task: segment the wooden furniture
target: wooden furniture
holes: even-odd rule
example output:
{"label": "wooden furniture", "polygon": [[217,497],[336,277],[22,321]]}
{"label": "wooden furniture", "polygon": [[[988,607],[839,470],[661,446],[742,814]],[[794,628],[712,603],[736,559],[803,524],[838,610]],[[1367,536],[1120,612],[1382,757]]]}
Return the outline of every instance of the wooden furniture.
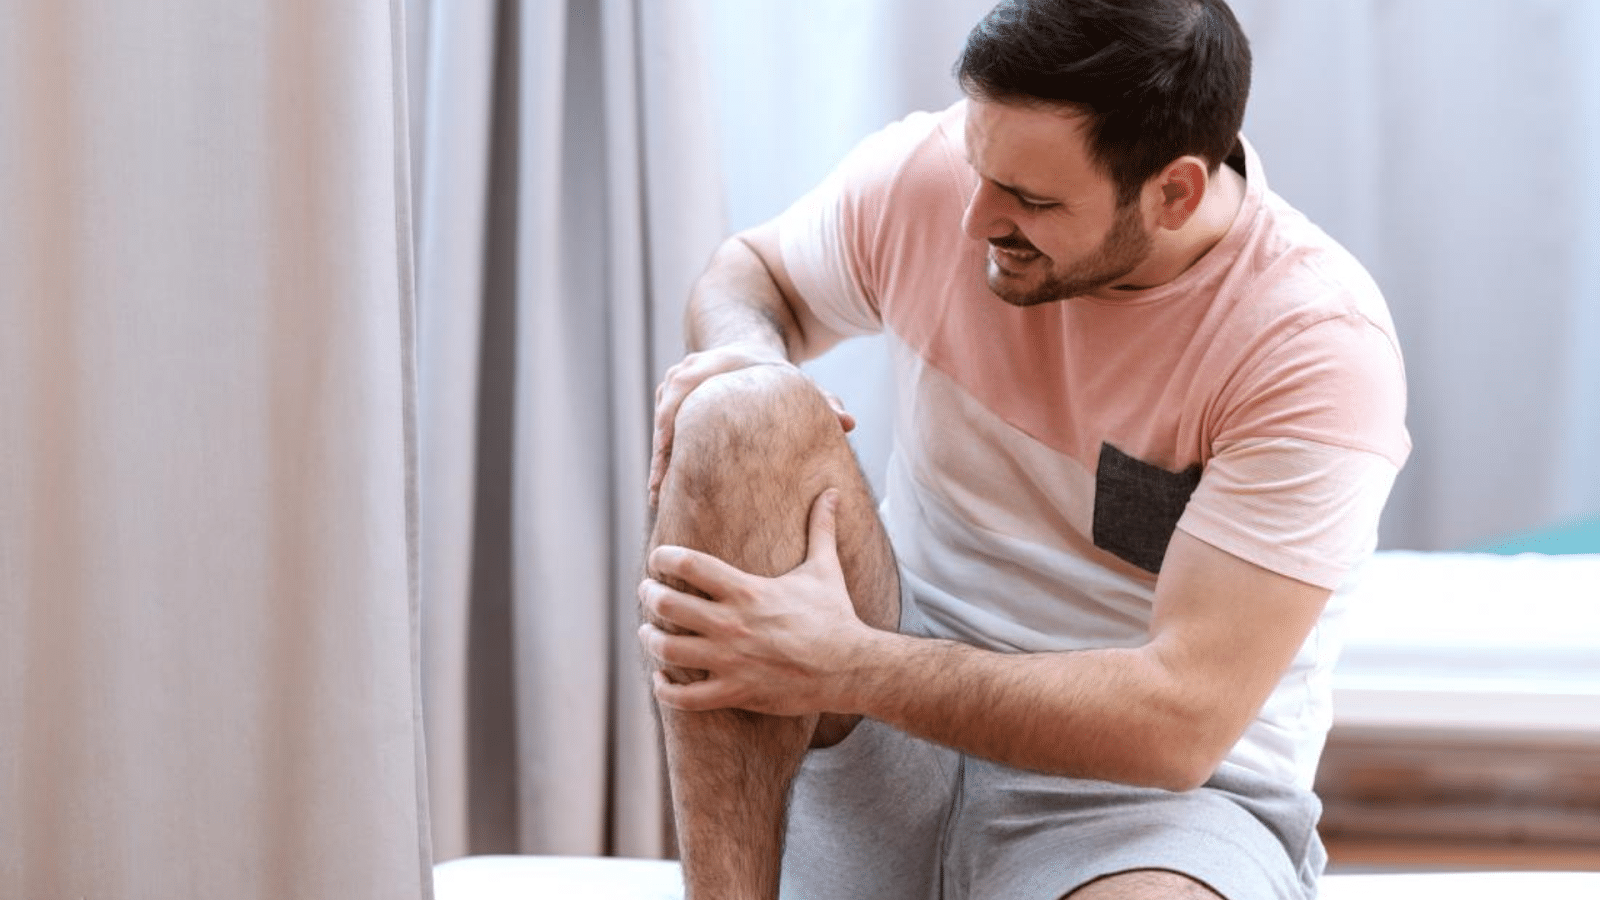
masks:
{"label": "wooden furniture", "polygon": [[1322,826],[1333,872],[1357,867],[1410,868],[1556,868],[1600,871],[1600,555],[1380,553],[1371,561],[1347,612],[1345,649],[1334,675],[1335,718],[1316,784],[1325,805]]}

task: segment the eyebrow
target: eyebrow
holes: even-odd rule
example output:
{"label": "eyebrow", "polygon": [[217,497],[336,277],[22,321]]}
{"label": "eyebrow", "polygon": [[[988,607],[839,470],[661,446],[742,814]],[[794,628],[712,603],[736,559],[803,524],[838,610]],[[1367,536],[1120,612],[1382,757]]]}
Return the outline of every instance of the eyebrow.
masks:
{"label": "eyebrow", "polygon": [[986,175],[976,167],[969,152],[966,156],[966,163],[980,178],[1021,201],[1038,205],[1051,204],[1065,206],[1069,205],[1065,199],[1031,193],[1018,186],[1008,184]]}
{"label": "eyebrow", "polygon": [[1065,202],[1062,200],[1044,195],[1035,194],[1019,187],[1007,184],[992,178],[984,178],[996,187],[1020,200],[1036,204],[1060,204]]}

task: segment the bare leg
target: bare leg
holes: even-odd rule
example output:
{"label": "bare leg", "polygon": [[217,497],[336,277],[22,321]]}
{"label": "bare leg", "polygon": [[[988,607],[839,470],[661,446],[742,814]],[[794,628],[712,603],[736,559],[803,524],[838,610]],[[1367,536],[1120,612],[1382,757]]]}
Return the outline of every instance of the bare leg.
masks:
{"label": "bare leg", "polygon": [[1104,877],[1079,888],[1061,900],[1220,900],[1220,896],[1205,885],[1178,873],[1161,870],[1134,870]]}
{"label": "bare leg", "polygon": [[[700,549],[751,573],[772,577],[796,567],[805,557],[808,514],[813,500],[830,486],[841,490],[837,515],[840,560],[858,615],[876,628],[895,629],[899,614],[898,573],[868,488],[833,412],[805,377],[780,367],[755,367],[710,379],[687,398],[677,417],[672,458],[662,486],[651,546],[670,544]],[[808,747],[836,744],[852,729],[856,718],[829,715],[800,718],[774,717],[734,710],[688,713],[661,708],[670,777],[688,900],[777,898],[788,788]],[[668,670],[673,680],[690,681],[702,673]]]}

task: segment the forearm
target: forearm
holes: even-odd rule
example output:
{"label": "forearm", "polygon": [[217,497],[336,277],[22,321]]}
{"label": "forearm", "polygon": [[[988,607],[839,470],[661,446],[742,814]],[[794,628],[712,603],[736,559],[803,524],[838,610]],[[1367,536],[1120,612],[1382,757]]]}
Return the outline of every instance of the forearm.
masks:
{"label": "forearm", "polygon": [[1184,683],[1148,648],[1042,653],[997,653],[954,642],[883,633],[859,654],[859,666],[844,678],[844,711],[879,719],[908,732],[971,754],[1023,769],[1174,789],[1187,789],[1203,782],[1238,735],[1226,716],[1209,715],[1203,693]]}
{"label": "forearm", "polygon": [[881,631],[851,614],[851,595],[835,573],[838,563],[832,544],[825,541],[806,565],[778,579],[757,578],[687,549],[652,557],[659,571],[697,586],[703,597],[656,585],[646,601],[653,614],[696,634],[685,638],[648,626],[640,636],[657,664],[707,669],[714,677],[684,686],[657,681],[657,698],[683,710],[743,709],[783,716],[819,712],[872,717],[922,737],[1019,768],[1180,790],[1203,784],[1239,740],[1281,680],[1327,602],[1330,591],[1271,572],[1178,531],[1169,545],[1146,643],[1136,648],[1001,654],[958,643]]}
{"label": "forearm", "polygon": [[691,351],[700,351],[734,343],[762,347],[771,351],[775,358],[790,359],[796,357],[792,351],[803,338],[793,313],[768,265],[744,238],[736,236],[727,240],[718,248],[706,270],[693,286],[685,315],[685,337]]}

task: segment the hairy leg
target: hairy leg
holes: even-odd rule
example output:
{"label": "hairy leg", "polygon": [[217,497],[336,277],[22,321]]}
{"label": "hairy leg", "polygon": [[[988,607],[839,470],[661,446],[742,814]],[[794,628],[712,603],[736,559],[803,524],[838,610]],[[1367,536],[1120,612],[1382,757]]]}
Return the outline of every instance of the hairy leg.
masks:
{"label": "hairy leg", "polygon": [[[678,414],[671,460],[663,481],[651,545],[672,544],[703,550],[755,575],[776,576],[798,565],[805,556],[808,514],[813,500],[830,486],[841,490],[837,515],[840,560],[858,615],[874,627],[894,629],[899,617],[898,573],[872,498],[834,412],[806,378],[781,367],[755,367],[712,378],[688,396]],[[828,746],[845,737],[856,720],[832,715],[802,718],[774,717],[734,710],[688,713],[661,708],[680,848],[689,900],[777,897],[788,787],[808,746]],[[674,681],[692,680],[702,673],[668,669]]]}
{"label": "hairy leg", "polygon": [[1178,873],[1164,870],[1149,869],[1124,872],[1100,878],[1073,891],[1061,900],[1220,900],[1220,896],[1205,885]]}

